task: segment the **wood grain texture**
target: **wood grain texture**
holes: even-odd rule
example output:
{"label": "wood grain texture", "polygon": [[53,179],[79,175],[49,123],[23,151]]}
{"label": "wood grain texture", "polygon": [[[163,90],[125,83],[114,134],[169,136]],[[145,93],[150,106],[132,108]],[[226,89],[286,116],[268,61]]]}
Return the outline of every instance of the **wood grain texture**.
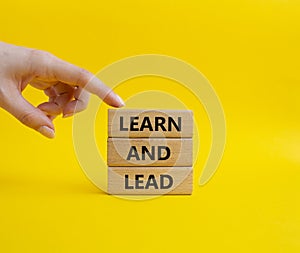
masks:
{"label": "wood grain texture", "polygon": [[[168,138],[164,139],[152,138],[108,138],[107,153],[108,166],[178,166],[192,166],[193,160],[193,151],[192,138],[184,139]],[[144,150],[149,151],[148,153]]]}
{"label": "wood grain texture", "polygon": [[193,188],[193,171],[191,167],[108,167],[108,193],[112,194],[121,195],[150,195],[173,194],[192,194]]}
{"label": "wood grain texture", "polygon": [[[143,138],[147,137],[156,138],[191,138],[193,134],[193,115],[192,111],[188,110],[150,110],[108,109],[108,136],[111,137],[138,138]],[[179,130],[174,126],[180,126]],[[137,117],[134,120],[133,117]]]}

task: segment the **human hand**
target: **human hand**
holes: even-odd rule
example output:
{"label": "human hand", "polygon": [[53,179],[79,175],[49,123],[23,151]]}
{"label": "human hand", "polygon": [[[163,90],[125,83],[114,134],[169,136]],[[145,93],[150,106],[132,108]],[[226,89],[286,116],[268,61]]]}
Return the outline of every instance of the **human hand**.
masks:
{"label": "human hand", "polygon": [[[42,51],[20,47],[0,42],[0,106],[14,116],[21,122],[31,128],[36,130],[48,138],[54,138],[55,134],[55,129],[52,121],[56,116],[62,114],[64,118],[86,109],[89,99],[89,92],[95,94],[108,104],[115,107],[122,107],[124,104],[123,100],[91,73],[83,69],[66,62],[49,53]],[[45,94],[49,97],[49,101],[41,104],[37,108],[31,104],[22,96],[22,92],[28,84],[38,89],[44,90]]]}

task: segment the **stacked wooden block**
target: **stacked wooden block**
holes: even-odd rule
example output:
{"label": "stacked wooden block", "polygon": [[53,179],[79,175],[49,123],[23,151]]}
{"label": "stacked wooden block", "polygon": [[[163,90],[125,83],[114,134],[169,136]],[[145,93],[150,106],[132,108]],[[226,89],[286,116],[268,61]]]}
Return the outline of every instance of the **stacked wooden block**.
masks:
{"label": "stacked wooden block", "polygon": [[193,147],[192,139],[193,131],[193,115],[191,111],[185,110],[115,110],[111,109],[108,113],[108,141],[107,145],[108,169],[108,192],[111,194],[141,195],[152,194],[191,194],[193,187],[193,171],[192,167],[193,159],[192,153]]}

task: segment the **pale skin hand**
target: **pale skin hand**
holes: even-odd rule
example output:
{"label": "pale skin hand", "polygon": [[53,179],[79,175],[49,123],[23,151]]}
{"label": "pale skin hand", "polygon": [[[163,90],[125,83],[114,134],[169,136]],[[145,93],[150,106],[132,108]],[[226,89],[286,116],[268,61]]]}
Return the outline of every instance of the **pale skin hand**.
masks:
{"label": "pale skin hand", "polygon": [[[0,42],[0,106],[10,113],[27,126],[36,130],[48,138],[54,138],[55,134],[54,126],[52,121],[56,116],[62,114],[64,118],[86,109],[89,99],[89,93],[95,94],[108,104],[115,107],[122,107],[124,103],[122,99],[89,72],[81,68],[66,62],[49,53],[42,51],[20,47]],[[22,92],[28,84],[38,89],[43,90],[49,98],[49,101],[41,104],[36,108],[23,98]]]}

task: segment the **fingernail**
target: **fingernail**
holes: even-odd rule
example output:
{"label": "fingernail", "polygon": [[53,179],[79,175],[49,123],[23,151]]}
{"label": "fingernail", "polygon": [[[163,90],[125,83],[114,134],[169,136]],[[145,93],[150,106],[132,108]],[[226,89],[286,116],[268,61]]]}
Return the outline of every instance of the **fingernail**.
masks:
{"label": "fingernail", "polygon": [[61,117],[65,118],[73,116],[73,113],[68,113],[70,114],[65,114]]}
{"label": "fingernail", "polygon": [[43,135],[49,138],[53,138],[55,137],[55,133],[54,130],[46,126],[41,126],[37,131],[41,133]]}
{"label": "fingernail", "polygon": [[125,106],[125,103],[122,98],[118,95],[115,96],[117,96],[118,104],[119,104],[118,107],[122,107]]}

